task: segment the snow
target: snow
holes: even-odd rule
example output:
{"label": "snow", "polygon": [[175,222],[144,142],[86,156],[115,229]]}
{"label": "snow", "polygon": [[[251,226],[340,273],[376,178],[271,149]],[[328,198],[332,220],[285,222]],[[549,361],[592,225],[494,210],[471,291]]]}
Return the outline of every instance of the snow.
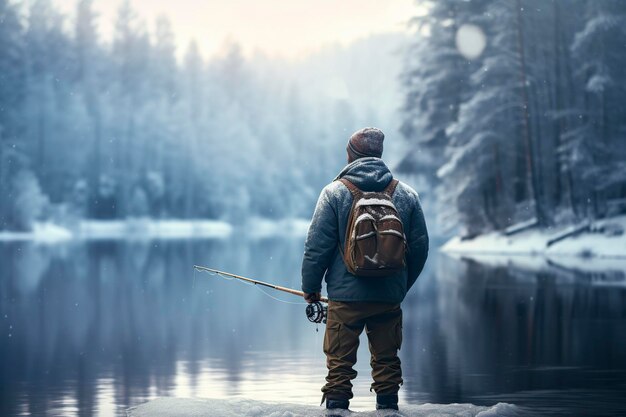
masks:
{"label": "snow", "polygon": [[395,209],[395,208],[394,204],[390,201],[382,199],[374,198],[364,198],[360,200],[359,200],[356,205],[357,208],[363,206],[370,206],[374,205],[379,206],[387,206]]}
{"label": "snow", "polygon": [[139,219],[128,219],[124,220],[108,221],[88,220],[80,222],[76,234],[78,238],[91,239],[122,239],[126,238],[153,239],[209,238],[221,238],[228,237],[232,230],[232,226],[225,222],[208,220],[161,220]]}
{"label": "snow", "polygon": [[371,214],[367,213],[364,213],[357,217],[356,221],[355,219],[355,224],[357,224],[365,220],[370,220],[374,221],[375,220],[374,218]]}
{"label": "snow", "polygon": [[108,221],[100,220],[86,220],[79,223],[77,233],[80,237],[95,239],[103,239],[122,238],[126,235],[127,225],[125,221],[121,220],[112,220]]}
{"label": "snow", "polygon": [[22,232],[0,231],[0,241],[22,241],[26,240],[41,243],[54,243],[74,239],[88,240],[109,239],[168,239],[191,238],[221,238],[228,237],[232,230],[232,226],[224,222],[203,220],[160,220],[138,219],[129,219],[125,220],[84,220],[79,222],[72,228],[64,227],[47,222],[35,223],[31,232]]}
{"label": "snow", "polygon": [[401,222],[401,219],[395,215],[391,214],[389,214],[382,217],[381,217],[379,221],[392,220],[396,220],[400,222]]}
{"label": "snow", "polygon": [[619,234],[613,233],[602,233],[601,230],[619,229],[626,230],[626,215],[597,221],[590,226],[590,230],[564,239],[555,243],[548,247],[548,242],[565,231],[570,230],[573,226],[556,228],[548,230],[531,229],[509,236],[496,232],[487,233],[472,239],[462,240],[458,237],[454,237],[443,246],[442,251],[450,253],[528,255],[544,255],[552,257],[565,256],[618,258],[626,258],[626,233]]}
{"label": "snow", "polygon": [[511,226],[506,228],[504,232],[507,235],[511,235],[520,232],[533,226],[537,224],[537,220],[536,218],[532,218],[528,220]]}
{"label": "snow", "polygon": [[122,220],[83,220],[78,222],[72,227],[64,227],[47,222],[35,223],[32,232],[22,232],[0,231],[0,241],[32,241],[44,243],[53,243],[72,239],[85,240],[136,239],[192,239],[227,238],[240,227],[245,228],[246,237],[260,239],[274,237],[305,237],[310,223],[307,219],[290,218],[281,220],[272,220],[254,217],[242,226],[235,226],[223,221],[195,219],[187,220],[170,219],[166,220],[155,220],[147,218],[134,218]]}
{"label": "snow", "polygon": [[371,263],[375,265],[378,265],[378,253],[376,253],[373,258],[369,257],[368,255],[364,255],[365,259],[369,261]]}
{"label": "snow", "polygon": [[357,235],[356,240],[361,240],[369,237],[377,235],[375,231],[372,231],[358,236]]}
{"label": "snow", "polygon": [[306,236],[311,221],[306,219],[292,218],[277,220],[273,220],[256,217],[252,217],[246,225],[247,231],[246,230],[247,236],[256,239],[260,239],[276,237],[302,237]]}
{"label": "snow", "polygon": [[[283,403],[268,403],[239,398],[222,400],[214,399],[171,398],[163,397],[132,408],[128,412],[128,417],[292,417],[320,417],[325,415],[325,410],[319,406],[289,404]],[[515,405],[499,403],[491,407],[468,404],[442,404],[400,405],[400,416],[407,417],[510,417],[523,415]],[[372,417],[381,417],[391,414],[387,412],[374,410],[367,412],[352,412],[340,411],[336,413],[345,416]]]}
{"label": "snow", "polygon": [[404,239],[405,237],[403,234],[396,230],[392,229],[387,229],[389,230],[385,230],[378,232],[381,234],[392,234]]}
{"label": "snow", "polygon": [[72,238],[72,232],[66,228],[51,223],[46,222],[42,223],[35,223],[31,232],[0,232],[0,241],[21,241],[25,240],[34,241],[40,243],[56,243],[62,241],[68,240]]}
{"label": "snow", "polygon": [[540,273],[548,273],[552,275],[557,285],[568,285],[582,282],[586,285],[619,288],[626,287],[626,261],[622,258],[599,258],[593,261],[586,258],[574,256],[533,256],[521,255],[473,253],[469,254],[447,253],[450,257],[457,259],[473,260],[483,265],[493,268],[506,268],[511,271],[522,271],[526,274],[516,274],[517,279],[527,280],[534,282]]}

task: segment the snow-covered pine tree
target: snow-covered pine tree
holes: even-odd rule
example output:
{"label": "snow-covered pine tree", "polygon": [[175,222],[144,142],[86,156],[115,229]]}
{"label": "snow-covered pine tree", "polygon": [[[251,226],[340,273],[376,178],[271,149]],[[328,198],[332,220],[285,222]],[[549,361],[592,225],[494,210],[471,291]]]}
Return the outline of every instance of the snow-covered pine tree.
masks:
{"label": "snow-covered pine tree", "polygon": [[64,20],[61,14],[55,11],[50,0],[36,0],[30,5],[25,36],[25,48],[26,68],[25,73],[26,87],[26,97],[22,115],[26,131],[25,136],[30,162],[36,166],[33,170],[37,175],[42,188],[50,191],[52,186],[63,173],[54,169],[56,154],[52,151],[51,142],[63,139],[62,131],[58,127],[64,114],[57,111],[57,106],[64,104],[71,76],[68,66],[70,59],[71,44],[63,29]]}
{"label": "snow-covered pine tree", "polygon": [[125,202],[130,201],[131,192],[143,178],[143,172],[146,168],[145,163],[145,134],[139,129],[140,121],[145,116],[145,107],[150,101],[149,67],[151,46],[146,28],[143,23],[138,17],[129,0],[125,0],[120,4],[115,24],[115,30],[113,38],[112,51],[114,82],[109,91],[112,96],[113,104],[110,134],[115,138],[114,165],[114,178],[119,185],[117,199],[120,203],[119,209],[123,215],[126,211]]}
{"label": "snow-covered pine tree", "polygon": [[22,231],[31,231],[35,221],[39,219],[48,204],[48,198],[42,191],[37,178],[30,170],[24,169],[17,173],[12,180],[11,189],[7,195],[9,196],[8,200],[11,205],[11,223],[14,229]]}
{"label": "snow-covered pine tree", "polygon": [[[18,150],[15,145],[22,132],[20,119],[23,106],[25,82],[24,77],[24,46],[23,29],[17,13],[8,0],[0,0],[0,61],[0,195],[4,196],[8,195],[9,179],[15,171],[17,167],[15,163]],[[8,198],[0,198],[0,230],[8,227]]]}
{"label": "snow-covered pine tree", "polygon": [[469,17],[464,13],[468,5],[452,0],[423,2],[422,6],[429,10],[411,19],[410,25],[415,37],[414,43],[409,47],[406,59],[406,69],[402,76],[402,82],[406,92],[405,102],[403,107],[404,119],[401,130],[404,136],[413,143],[414,150],[406,161],[402,164],[406,170],[418,170],[429,176],[431,180],[436,181],[436,170],[443,162],[441,156],[448,143],[446,128],[457,120],[459,108],[467,89],[467,83],[471,70],[471,64],[461,56],[455,46],[455,38],[458,27]]}
{"label": "snow-covered pine tree", "polygon": [[[423,3],[429,11],[413,18],[410,23],[417,39],[409,49],[405,64],[407,68],[402,76],[402,81],[407,94],[403,108],[404,120],[401,130],[406,139],[411,143],[409,154],[400,164],[400,170],[424,175],[434,188],[441,183],[436,171],[447,161],[446,150],[451,145],[448,127],[457,122],[461,105],[470,92],[469,77],[479,65],[478,61],[471,61],[461,55],[456,46],[456,31],[464,24],[474,22],[484,6],[485,0],[476,0],[465,2],[447,0]],[[458,223],[457,210],[446,210],[449,200],[439,198],[440,223],[451,227]],[[439,192],[437,196],[442,197],[447,193]]]}
{"label": "snow-covered pine tree", "polygon": [[[460,223],[470,235],[489,229],[501,229],[513,223],[534,219],[543,227],[562,220],[574,220],[573,215],[601,216],[626,210],[624,123],[624,57],[619,51],[624,42],[624,3],[619,1],[591,2],[587,0],[571,0],[566,8],[561,1],[545,2],[538,0],[488,0],[483,2],[438,2],[428,15],[415,19],[430,32],[415,45],[421,60],[409,65],[406,77],[407,92],[405,132],[425,142],[416,147],[423,155],[421,163],[426,170],[438,167],[442,186],[437,195],[445,197],[438,210],[453,225]],[[455,25],[449,15],[461,16],[457,23],[475,23],[486,32],[488,41],[478,69],[467,66],[473,72],[462,85],[457,84],[464,74],[450,70],[459,55],[450,47],[452,34],[445,29]]]}
{"label": "snow-covered pine tree", "polygon": [[626,108],[626,56],[623,52],[626,44],[626,3],[618,0],[607,0],[600,2],[586,2],[586,23],[577,33],[571,46],[576,64],[576,80],[582,88],[577,104],[580,121],[579,125],[568,134],[563,149],[565,155],[576,175],[578,204],[586,205],[588,209],[578,209],[592,217],[602,216],[623,211],[626,207]]}
{"label": "snow-covered pine tree", "polygon": [[176,60],[175,37],[169,20],[164,16],[157,17],[154,48],[151,49],[150,64],[148,68],[151,98],[147,104],[144,116],[140,122],[144,140],[144,165],[146,170],[145,179],[150,205],[151,214],[156,217],[162,217],[171,210],[166,198],[170,193],[174,175],[177,168],[176,158],[180,151],[180,140],[187,137],[181,135],[180,127],[186,107],[184,102],[181,98],[181,72]]}
{"label": "snow-covered pine tree", "polygon": [[488,229],[498,229],[509,225],[513,221],[536,216],[534,188],[536,184],[533,148],[530,136],[529,104],[527,90],[528,78],[525,55],[519,3],[501,0],[493,0],[487,7],[479,24],[487,29],[488,45],[483,55],[482,66],[471,77],[471,95],[460,107],[458,122],[451,125],[447,131],[451,139],[446,152],[449,160],[438,172],[443,184],[444,208],[455,211],[468,235],[472,235]]}
{"label": "snow-covered pine tree", "polygon": [[96,14],[93,9],[93,0],[81,0],[77,3],[75,29],[74,48],[76,77],[75,81],[78,85],[82,100],[89,122],[85,131],[89,139],[83,138],[87,142],[84,146],[89,149],[83,170],[88,172],[89,189],[91,193],[90,202],[99,202],[90,206],[92,215],[95,210],[99,212],[97,217],[103,217],[102,213],[108,211],[108,207],[103,207],[102,201],[103,196],[99,195],[101,177],[103,173],[102,166],[102,152],[103,122],[101,98],[99,85],[101,58],[101,51],[98,41],[98,36],[96,24]]}

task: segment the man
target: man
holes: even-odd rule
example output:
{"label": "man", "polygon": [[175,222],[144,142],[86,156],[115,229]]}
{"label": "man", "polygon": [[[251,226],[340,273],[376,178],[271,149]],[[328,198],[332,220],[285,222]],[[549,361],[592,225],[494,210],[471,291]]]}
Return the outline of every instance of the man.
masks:
{"label": "man", "polygon": [[373,380],[372,388],[376,393],[376,409],[398,409],[398,391],[402,381],[401,364],[397,355],[402,339],[402,313],[400,304],[422,270],[428,254],[428,234],[417,193],[409,186],[401,182],[395,186],[391,199],[403,224],[407,246],[404,269],[389,276],[373,278],[356,276],[348,272],[342,253],[345,246],[345,233],[352,208],[353,196],[345,183],[346,179],[362,192],[380,192],[387,189],[394,177],[382,160],[384,133],[377,128],[363,128],[350,137],[347,147],[348,164],[333,181],[323,189],[317,203],[306,241],[302,269],[302,289],[308,303],[319,300],[323,279],[326,279],[329,301],[327,322],[323,348],[327,357],[328,377],[322,390],[327,409],[347,409],[352,395],[352,380],[358,375],[354,368],[360,335],[365,327],[369,343]]}

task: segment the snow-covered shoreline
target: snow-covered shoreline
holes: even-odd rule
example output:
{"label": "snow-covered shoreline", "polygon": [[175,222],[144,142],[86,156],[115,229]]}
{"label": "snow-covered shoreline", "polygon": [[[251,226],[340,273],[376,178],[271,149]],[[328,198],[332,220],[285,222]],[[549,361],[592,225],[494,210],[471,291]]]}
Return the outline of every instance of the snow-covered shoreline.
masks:
{"label": "snow-covered shoreline", "polygon": [[[223,400],[217,399],[184,398],[162,397],[132,408],[127,411],[128,417],[179,417],[197,416],[210,417],[317,417],[325,415],[323,407],[280,403],[268,403],[240,398]],[[400,405],[401,416],[409,417],[443,416],[476,417],[511,417],[523,415],[517,406],[504,403],[499,403],[493,406],[479,406],[471,404],[438,404]],[[338,414],[345,416],[376,417],[384,415],[377,411],[361,412],[339,411]]]}
{"label": "snow-covered shoreline", "polygon": [[568,256],[589,258],[593,257],[612,258],[626,258],[626,232],[618,233],[613,231],[618,230],[626,231],[626,215],[594,222],[588,230],[572,236],[567,237],[553,244],[549,244],[555,237],[568,231],[568,227],[555,228],[546,230],[530,229],[508,236],[499,232],[493,232],[478,236],[472,239],[463,240],[455,236],[442,246],[441,250],[448,253],[465,254],[542,255],[553,257]]}
{"label": "snow-covered shoreline", "polygon": [[44,244],[51,244],[59,242],[74,240],[108,240],[127,239],[131,240],[170,239],[220,239],[227,238],[242,226],[246,228],[247,237],[259,239],[279,236],[284,237],[299,237],[305,235],[309,222],[303,219],[294,219],[272,220],[257,218],[253,218],[244,225],[233,225],[225,221],[194,219],[185,220],[171,219],[164,220],[144,219],[104,220],[83,220],[70,227],[62,226],[49,222],[41,222],[33,224],[33,230],[29,232],[0,231],[0,241],[31,241]]}

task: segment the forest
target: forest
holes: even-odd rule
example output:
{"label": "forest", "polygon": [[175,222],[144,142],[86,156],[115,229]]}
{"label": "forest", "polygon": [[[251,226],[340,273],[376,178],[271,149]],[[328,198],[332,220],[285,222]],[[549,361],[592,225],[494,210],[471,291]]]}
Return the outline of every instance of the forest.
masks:
{"label": "forest", "polygon": [[[428,12],[407,17],[407,33],[374,36],[348,47],[328,49],[300,62],[285,62],[260,55],[246,56],[236,42],[226,43],[218,55],[206,58],[193,41],[183,52],[177,50],[174,31],[166,16],[147,26],[128,0],[120,3],[111,40],[102,38],[93,0],[78,0],[74,17],[63,16],[49,0],[36,0],[27,4],[0,1],[0,230],[29,230],[36,220],[63,224],[82,219],[122,219],[132,217],[189,219],[202,218],[239,222],[252,215],[272,219],[309,216],[319,191],[345,164],[344,144],[352,131],[367,125],[382,127],[387,134],[385,157],[391,168],[417,182],[428,213],[436,213],[444,231],[469,236],[526,223],[545,228],[615,215],[626,212],[626,53],[626,3],[619,0],[444,0],[415,2]],[[484,51],[470,58],[458,52],[460,28],[473,27],[485,35]]]}
{"label": "forest", "polygon": [[[121,2],[110,42],[99,34],[100,23],[92,0],[77,0],[75,16],[63,16],[50,0],[22,3],[0,0],[0,201],[0,230],[29,230],[36,220],[66,225],[85,218],[102,220],[132,218],[218,219],[237,224],[252,215],[272,219],[309,216],[320,190],[345,164],[345,144],[350,133],[370,119],[379,125],[395,125],[396,112],[391,112],[396,78],[376,76],[380,69],[372,67],[338,85],[356,92],[328,91],[336,80],[332,72],[346,71],[359,57],[395,49],[405,36],[391,34],[356,42],[348,48],[329,47],[300,62],[281,62],[261,55],[245,56],[236,41],[226,41],[219,55],[204,58],[195,42],[179,53],[171,23],[163,16],[153,24],[140,17],[129,0]],[[365,100],[347,100],[359,94],[358,86],[377,77],[382,83],[377,105],[358,105]],[[397,70],[386,68],[390,75],[399,72],[399,56]],[[320,68],[320,62],[330,62],[334,65]]]}
{"label": "forest", "polygon": [[[537,225],[544,228],[591,219],[603,218],[626,212],[626,2],[618,0],[475,0],[469,1],[440,0],[430,2],[430,12],[410,20],[417,36],[409,51],[402,81],[406,92],[403,115],[402,131],[413,145],[400,166],[404,171],[419,171],[435,186],[441,223],[451,228],[460,226],[460,235],[469,237],[491,230],[501,230],[517,224]],[[487,40],[485,49],[479,57],[468,59],[457,52],[457,32],[464,25],[476,26],[483,31]]]}

